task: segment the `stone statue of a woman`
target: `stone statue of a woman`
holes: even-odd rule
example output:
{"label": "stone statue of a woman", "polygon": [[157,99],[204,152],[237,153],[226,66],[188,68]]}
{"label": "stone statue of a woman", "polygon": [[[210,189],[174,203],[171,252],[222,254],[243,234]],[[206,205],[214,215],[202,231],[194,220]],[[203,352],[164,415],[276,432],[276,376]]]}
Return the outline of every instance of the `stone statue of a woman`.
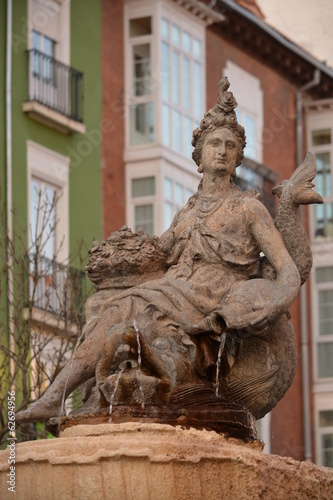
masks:
{"label": "stone statue of a woman", "polygon": [[[288,311],[311,267],[311,256],[292,256],[282,222],[278,230],[255,190],[241,193],[233,181],[237,167],[242,161],[245,144],[245,129],[238,124],[235,112],[236,100],[228,89],[229,83],[225,77],[219,84],[217,104],[208,111],[193,135],[193,158],[203,176],[197,191],[176,215],[169,229],[159,238],[151,238],[142,233],[134,234],[125,227],[101,244],[96,244],[90,253],[88,275],[98,290],[87,302],[85,338],[75,354],[40,400],[16,417],[18,423],[45,419],[61,415],[63,394],[66,398],[75,388],[89,380],[86,399],[92,394],[103,394],[106,402],[121,369],[123,373],[119,391],[123,398],[137,403],[133,384],[137,371],[137,344],[132,325],[136,328],[141,344],[143,362],[141,370],[143,392],[147,401],[155,404],[167,394],[176,394],[180,385],[205,387],[215,393],[216,383],[220,383],[219,394],[246,407],[256,418],[260,418],[272,408],[288,389],[294,377],[296,362],[296,347]],[[308,157],[294,180],[276,188],[287,213],[302,203],[323,202],[313,190],[311,181],[316,175],[312,157]],[[222,334],[226,340],[222,353],[223,361],[220,376],[216,381],[216,363]],[[292,233],[303,242],[305,235],[294,228],[299,224],[296,220]],[[99,399],[98,410],[104,405]]]}

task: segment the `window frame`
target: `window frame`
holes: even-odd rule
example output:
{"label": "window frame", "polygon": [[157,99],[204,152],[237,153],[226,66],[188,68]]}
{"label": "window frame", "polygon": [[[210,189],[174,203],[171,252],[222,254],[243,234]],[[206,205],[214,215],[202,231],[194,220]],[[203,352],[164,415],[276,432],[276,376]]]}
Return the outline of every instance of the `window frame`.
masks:
{"label": "window frame", "polygon": [[[152,175],[146,176],[139,175],[131,178],[130,182],[131,186],[130,185],[131,194],[130,192],[131,204],[131,208],[133,223],[131,227],[133,228],[133,232],[137,232],[141,227],[140,225],[136,229],[136,224],[135,209],[138,207],[148,205],[152,206],[153,213],[152,222],[153,230],[151,236],[154,236],[156,231],[155,214],[156,208],[155,204],[156,194],[156,176]],[[134,180],[139,180],[148,179],[153,177],[154,181],[154,193],[146,195],[138,196],[133,196],[133,192],[132,187]]]}
{"label": "window frame", "polygon": [[333,427],[320,427],[320,418],[319,416],[320,412],[329,411],[333,411],[333,402],[332,395],[325,392],[326,393],[315,395],[315,412],[314,416],[315,430],[315,463],[318,465],[323,466],[322,445],[321,440],[321,436],[328,433],[320,429],[332,429],[332,435],[333,433]]}
{"label": "window frame", "polygon": [[[158,234],[158,210],[159,188],[159,177],[158,173],[154,167],[150,165],[141,166],[143,168],[133,168],[126,172],[126,218],[127,224],[135,233],[135,207],[152,204],[153,208],[153,235]],[[151,177],[155,178],[155,193],[150,195],[132,197],[132,180],[139,179],[149,178]]]}
{"label": "window frame", "polygon": [[[69,172],[70,158],[63,155],[32,141],[27,140],[27,188],[28,192],[27,199],[28,204],[27,217],[28,215],[27,223],[29,229],[31,218],[31,197],[30,188],[32,179],[36,179],[53,187],[59,192],[59,198],[57,202],[57,216],[59,221],[57,225],[55,234],[56,242],[62,242],[61,248],[58,251],[56,261],[63,264],[68,259],[69,253]],[[29,245],[31,244],[30,231],[28,231]]]}
{"label": "window frame", "polygon": [[321,283],[316,283],[316,270],[322,268],[333,267],[333,260],[326,262],[318,262],[318,257],[314,256],[314,265],[311,274],[311,281],[312,285],[311,290],[312,316],[312,337],[314,376],[314,382],[321,385],[329,383],[332,385],[333,381],[333,377],[319,377],[318,364],[318,344],[323,343],[332,342],[333,346],[333,333],[330,335],[320,335],[319,330],[319,314],[318,310],[319,306],[319,291],[333,290],[333,282]]}
{"label": "window frame", "polygon": [[[40,206],[36,208],[40,210],[41,221],[47,213],[50,213],[49,209],[54,201],[52,200],[46,200],[46,188],[53,189],[55,198],[54,211],[54,215],[50,220],[50,224],[53,217],[55,220],[55,224],[58,219],[58,204],[60,200],[62,193],[59,187],[49,183],[33,174],[32,174],[30,178],[30,199],[29,212],[30,216],[29,221],[29,234],[30,232],[30,227],[32,223],[31,217],[33,208],[31,203],[32,197],[32,182],[40,183],[40,191],[41,195],[40,200]],[[61,244],[58,240],[59,235],[56,230],[54,234],[53,249],[53,254],[56,254],[58,244]],[[49,259],[53,259],[53,256],[47,255],[47,251],[45,251],[45,257]],[[36,229],[31,226],[31,230],[33,231]],[[42,238],[42,243],[45,244],[45,243]]]}
{"label": "window frame", "polygon": [[[332,203],[332,211],[333,209],[333,111],[325,113],[317,114],[309,114],[307,118],[307,142],[308,148],[314,155],[327,152],[330,154],[331,188],[331,197],[323,197],[325,203]],[[310,241],[316,246],[325,243],[333,243],[333,231],[331,236],[317,235],[314,234],[316,225],[315,220],[315,205],[310,208],[309,227],[310,225]],[[315,146],[312,145],[312,133],[324,129],[331,129],[331,143]]]}

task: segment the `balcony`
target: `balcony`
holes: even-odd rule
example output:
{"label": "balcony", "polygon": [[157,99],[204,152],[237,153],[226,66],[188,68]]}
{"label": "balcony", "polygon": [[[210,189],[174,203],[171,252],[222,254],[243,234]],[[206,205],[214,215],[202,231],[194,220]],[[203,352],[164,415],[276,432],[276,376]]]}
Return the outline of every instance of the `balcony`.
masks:
{"label": "balcony", "polygon": [[83,73],[80,72],[35,49],[28,50],[28,98],[23,104],[22,109],[32,118],[66,134],[74,132],[85,133],[85,126],[83,123]]}
{"label": "balcony", "polygon": [[66,326],[75,333],[77,325],[82,322],[84,314],[84,304],[87,297],[86,276],[85,272],[81,271],[70,266],[61,264],[53,259],[49,259],[44,256],[38,256],[34,255],[29,256],[25,264],[25,274],[28,270],[28,281],[26,285],[24,316],[26,320],[30,316],[33,322],[42,325],[46,325],[52,329],[61,330]]}

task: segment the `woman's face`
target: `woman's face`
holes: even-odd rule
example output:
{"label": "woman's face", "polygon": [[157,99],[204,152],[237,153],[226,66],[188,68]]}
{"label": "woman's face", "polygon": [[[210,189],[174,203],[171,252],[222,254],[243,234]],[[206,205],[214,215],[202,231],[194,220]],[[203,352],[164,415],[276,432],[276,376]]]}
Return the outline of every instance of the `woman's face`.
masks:
{"label": "woman's face", "polygon": [[211,172],[222,176],[227,175],[231,175],[235,169],[237,156],[237,139],[234,133],[227,128],[219,128],[207,134],[202,150],[201,159],[201,164],[203,173]]}

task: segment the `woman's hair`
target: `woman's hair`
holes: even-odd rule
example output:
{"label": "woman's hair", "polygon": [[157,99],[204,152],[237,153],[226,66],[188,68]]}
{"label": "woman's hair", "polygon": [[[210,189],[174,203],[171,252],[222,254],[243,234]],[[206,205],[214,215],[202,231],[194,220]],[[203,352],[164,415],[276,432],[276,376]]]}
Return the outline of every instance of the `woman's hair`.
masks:
{"label": "woman's hair", "polygon": [[200,126],[193,131],[192,140],[192,145],[194,148],[192,155],[194,161],[199,166],[201,162],[202,149],[204,145],[205,139],[208,133],[219,128],[227,128],[235,134],[237,141],[237,150],[236,167],[240,165],[244,157],[244,149],[246,145],[245,128],[238,124],[236,114],[234,109],[238,105],[231,91],[227,91],[230,84],[226,76],[219,82],[218,91],[218,103],[206,113],[201,121]]}

